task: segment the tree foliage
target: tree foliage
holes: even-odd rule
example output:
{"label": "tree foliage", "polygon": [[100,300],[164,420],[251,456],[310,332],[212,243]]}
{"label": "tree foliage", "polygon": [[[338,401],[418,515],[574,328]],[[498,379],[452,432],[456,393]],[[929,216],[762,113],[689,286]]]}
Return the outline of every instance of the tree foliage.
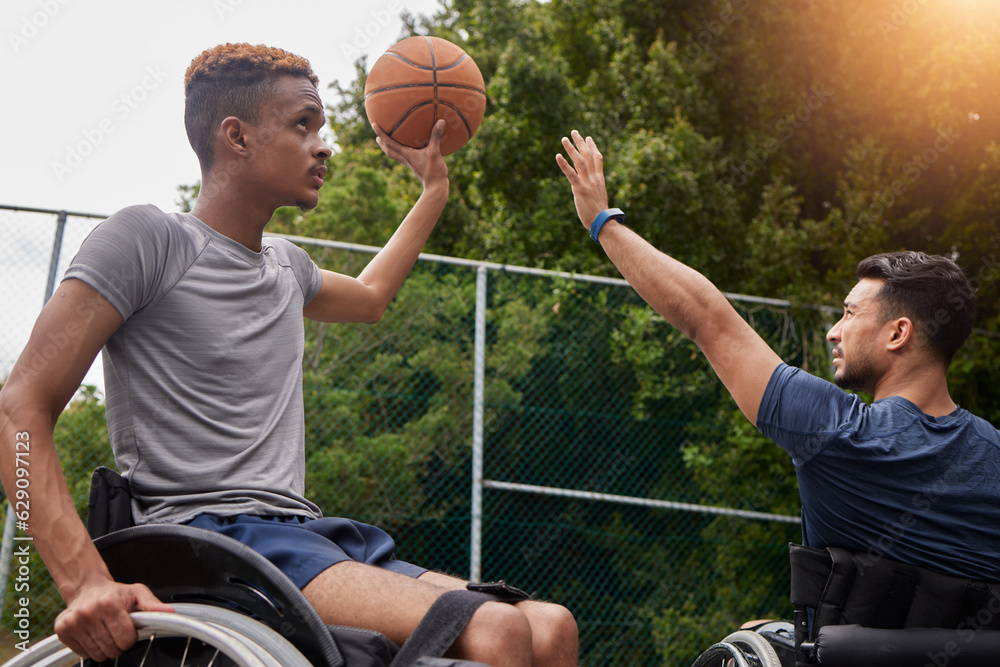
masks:
{"label": "tree foliage", "polygon": [[[487,81],[487,116],[475,140],[449,160],[454,196],[430,243],[431,251],[471,258],[591,272],[614,273],[577,227],[567,185],[552,161],[560,140],[572,127],[594,136],[605,154],[611,199],[629,212],[629,223],[648,239],[705,273],[724,289],[806,300],[839,300],[861,255],[903,247],[957,255],[967,267],[978,267],[996,235],[993,213],[1000,122],[991,111],[997,103],[996,8],[971,0],[943,5],[891,1],[783,4],[775,0],[698,2],[455,0],[410,27],[456,41],[475,57]],[[362,219],[383,201],[365,192],[386,178],[400,184],[410,178],[376,151],[363,111],[364,61],[353,82],[335,85],[330,121],[339,149],[323,201],[354,204]],[[354,236],[353,221],[331,220],[326,228],[305,216],[302,229],[342,239]],[[390,189],[384,203],[409,202]],[[993,290],[983,312],[995,312]]]}
{"label": "tree foliage", "polygon": [[[406,34],[434,34],[462,45],[480,65],[487,87],[486,119],[470,144],[448,158],[452,197],[426,249],[436,254],[608,276],[617,272],[578,225],[569,189],[553,158],[571,128],[594,137],[604,154],[611,203],[628,211],[627,223],[656,246],[702,272],[725,291],[791,300],[792,309],[739,307],[787,361],[824,376],[829,370],[823,333],[835,318],[820,306],[837,305],[852,285],[855,262],[875,252],[910,249],[952,256],[967,270],[980,299],[976,333],[951,364],[950,381],[956,402],[999,424],[1000,396],[998,263],[1000,199],[1000,7],[984,0],[854,0],[787,2],[779,0],[444,0],[435,16],[405,18]],[[485,427],[491,438],[488,464],[495,475],[521,481],[794,515],[799,501],[790,462],[743,418],[695,347],[638,301],[611,301],[609,289],[502,280],[490,290]],[[341,512],[388,527],[401,541],[422,533],[407,558],[463,573],[467,532],[473,287],[460,272],[417,268],[386,317],[402,319],[391,326],[308,326],[304,385],[307,419],[307,490],[327,512]],[[678,664],[749,617],[786,614],[783,544],[796,537],[796,526],[723,517],[699,519],[700,541],[687,541],[672,514],[515,498],[487,509],[501,533],[495,551],[516,550],[522,557],[483,563],[507,576],[545,582],[545,593],[579,612],[584,660],[596,664]],[[336,151],[316,211],[278,210],[268,230],[375,246],[383,244],[419,196],[419,183],[377,149],[362,105],[366,60],[357,62],[353,81],[331,83],[327,97]],[[76,444],[61,450],[68,469],[107,462],[99,400],[88,393],[65,413],[58,426]],[[616,588],[597,591],[586,576],[564,577],[556,565],[566,560],[609,571]],[[362,269],[356,254],[314,253],[320,265],[354,275]],[[624,387],[595,415],[591,387]],[[671,443],[653,458],[637,445],[659,439]],[[70,481],[82,513],[86,480]],[[181,205],[188,210],[197,185],[181,187]],[[535,446],[540,413],[545,415],[545,447]]]}
{"label": "tree foliage", "polygon": [[[1000,9],[976,0],[939,3],[857,0],[822,2],[650,0],[447,0],[437,15],[413,20],[408,31],[450,38],[472,54],[487,80],[487,116],[472,143],[449,158],[453,197],[427,247],[430,252],[498,262],[615,276],[614,269],[578,226],[568,186],[552,160],[562,137],[575,128],[594,137],[604,153],[611,203],[628,211],[628,223],[650,242],[709,276],[722,290],[786,299],[801,306],[772,342],[787,359],[821,375],[827,372],[822,332],[832,323],[829,312],[805,307],[837,305],[852,285],[855,262],[871,253],[912,248],[955,257],[971,276],[981,302],[976,334],[952,365],[952,384],[957,402],[1000,424],[997,396],[997,269],[1000,151],[998,32]],[[608,360],[631,377],[630,413],[642,423],[671,401],[711,396],[710,405],[683,426],[687,492],[699,501],[778,513],[796,513],[797,494],[789,462],[740,416],[708,368],[679,368],[675,353],[689,342],[650,334],[658,326],[648,309],[632,306],[610,313]],[[647,546],[616,566],[636,597],[627,603],[647,619],[647,634],[637,644],[675,661],[684,656],[678,632],[709,641],[718,628],[758,613],[782,613],[783,601],[772,594],[780,579],[747,584],[752,564],[744,555],[788,540],[788,527],[721,520],[706,523],[703,544],[691,552],[679,575],[658,565],[659,546]],[[411,177],[376,151],[363,111],[364,61],[352,82],[335,86],[329,119],[338,147],[318,211],[304,216],[286,211],[277,218],[277,230],[380,245],[419,193]],[[383,455],[404,460],[412,495],[394,507],[422,501],[412,461],[446,453],[458,407],[445,401],[383,443],[365,443],[370,471],[389,469],[376,461]],[[372,359],[370,382],[464,384],[467,372],[413,349],[404,376],[384,378],[379,355]],[[344,443],[365,432],[366,400],[326,396],[326,405],[347,405]],[[629,544],[635,530],[625,517],[586,515],[613,538]],[[355,485],[370,476],[340,454],[327,460]],[[671,584],[708,561],[716,575],[697,586]],[[519,381],[532,386],[531,364],[559,357],[538,342]],[[495,386],[497,400],[518,402],[518,380]],[[644,492],[659,493],[679,482],[665,470]],[[354,489],[384,519],[374,483],[370,490]],[[592,656],[623,642],[605,637],[591,642]],[[437,314],[440,341],[448,338],[448,308]],[[435,285],[420,283],[421,298],[435,298]],[[558,375],[558,383],[583,382],[584,375]],[[570,599],[579,592],[570,581],[560,587]],[[581,528],[582,514],[567,519]]]}
{"label": "tree foliage", "polygon": [[[787,361],[820,375],[828,373],[826,330],[851,284],[856,261],[875,252],[909,249],[949,255],[964,267],[978,293],[977,330],[950,367],[952,393],[959,404],[1000,425],[998,250],[1000,246],[1000,6],[986,0],[852,0],[787,2],[778,0],[444,0],[433,17],[405,17],[406,34],[434,34],[458,43],[472,55],[487,81],[486,119],[470,144],[448,158],[452,197],[426,249],[440,255],[615,277],[618,273],[577,222],[570,190],[553,159],[571,129],[593,136],[604,154],[611,204],[626,210],[628,224],[657,247],[704,273],[724,291],[790,300],[792,308],[740,304],[739,309]],[[695,347],[638,300],[612,297],[612,288],[504,277],[489,286],[484,426],[491,442],[486,464],[497,479],[786,515],[797,513],[798,497],[790,461],[746,421]],[[328,514],[341,513],[384,526],[396,535],[407,560],[467,573],[474,283],[472,272],[420,266],[414,271],[382,323],[374,326],[308,326],[304,380],[307,421],[307,492]],[[684,527],[679,513],[555,499],[504,497],[486,507],[494,548],[484,555],[484,573],[539,583],[541,594],[565,603],[579,615],[585,664],[689,664],[696,652],[749,618],[787,614],[784,544],[798,536],[795,524],[698,515]],[[268,231],[379,246],[385,242],[421,192],[410,172],[381,154],[363,111],[365,60],[360,60],[352,81],[331,83],[326,95],[336,151],[316,211],[278,210]],[[87,390],[60,417],[56,437],[78,509],[84,514],[90,469],[110,462],[102,404]],[[357,275],[363,255],[315,251],[320,266]],[[39,582],[38,599],[57,609],[55,587]],[[181,187],[181,206],[189,209],[197,185]]]}

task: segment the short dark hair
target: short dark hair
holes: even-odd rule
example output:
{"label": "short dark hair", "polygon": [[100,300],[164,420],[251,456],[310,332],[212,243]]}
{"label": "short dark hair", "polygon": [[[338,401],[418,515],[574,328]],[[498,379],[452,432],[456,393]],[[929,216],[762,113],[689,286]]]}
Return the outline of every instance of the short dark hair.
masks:
{"label": "short dark hair", "polygon": [[856,276],[859,280],[867,278],[881,280],[883,284],[878,294],[883,321],[898,317],[908,317],[913,322],[918,336],[927,342],[933,354],[947,366],[971,332],[975,317],[975,294],[969,281],[959,266],[950,259],[937,255],[928,255],[922,252],[907,251],[879,254],[866,258],[857,265]]}
{"label": "short dark hair", "polygon": [[279,48],[244,43],[234,44],[227,43],[204,51],[192,61],[185,75],[185,126],[190,143],[198,158],[203,170],[209,169],[214,161],[213,144],[215,131],[225,117],[234,116],[251,123],[259,123],[261,108],[270,100],[276,80],[283,75],[301,76],[309,79],[314,86],[318,86],[318,80],[306,59]]}

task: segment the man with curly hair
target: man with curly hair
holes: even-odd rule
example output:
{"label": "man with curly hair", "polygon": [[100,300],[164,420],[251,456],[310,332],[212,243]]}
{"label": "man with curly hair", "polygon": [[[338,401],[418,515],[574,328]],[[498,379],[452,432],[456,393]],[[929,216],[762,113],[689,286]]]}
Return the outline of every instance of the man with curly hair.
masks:
{"label": "man with curly hair", "polygon": [[[325,120],[316,77],[307,61],[278,48],[226,43],[195,58],[186,75],[185,127],[202,169],[202,188],[193,212],[167,214],[152,206],[131,206],[108,218],[87,238],[37,324],[0,397],[4,487],[13,489],[16,433],[30,431],[32,443],[32,536],[68,607],[56,619],[56,633],[73,651],[98,661],[117,656],[137,639],[128,611],[169,609],[144,586],[115,583],[76,514],[52,439],[54,423],[102,347],[106,379],[108,429],[117,464],[130,483],[135,523],[185,523],[232,536],[269,558],[301,588],[327,623],[374,629],[401,645],[436,599],[448,590],[465,588],[466,582],[394,559],[394,541],[378,528],[341,518],[326,517],[304,496],[304,436],[302,388],[303,316],[322,322],[376,322],[400,288],[443,210],[449,194],[448,170],[439,148],[445,125],[439,120],[428,146],[419,150],[398,144],[376,126],[377,142],[387,156],[408,166],[423,184],[422,194],[385,246],[356,278],[318,268],[303,250],[282,239],[263,238],[263,230],[277,207],[295,205],[304,210],[316,207],[332,150],[319,135]],[[574,617],[561,606],[530,600],[511,605],[492,601],[481,606],[453,647],[455,656],[496,665],[576,665],[577,637]],[[36,357],[49,360],[41,374],[28,362]]]}

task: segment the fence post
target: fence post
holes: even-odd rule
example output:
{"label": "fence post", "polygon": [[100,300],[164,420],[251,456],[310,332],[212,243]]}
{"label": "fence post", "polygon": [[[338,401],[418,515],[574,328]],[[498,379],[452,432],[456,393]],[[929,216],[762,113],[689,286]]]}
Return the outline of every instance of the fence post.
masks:
{"label": "fence post", "polygon": [[60,211],[58,214],[49,269],[48,279],[45,294],[43,305],[50,299],[54,291],[57,277],[58,267],[65,227],[67,219],[67,211]]}
{"label": "fence post", "polygon": [[487,269],[485,265],[480,265],[477,270],[475,325],[473,433],[471,515],[470,582],[480,582],[481,574],[482,506],[483,472],[483,418],[486,330]]}

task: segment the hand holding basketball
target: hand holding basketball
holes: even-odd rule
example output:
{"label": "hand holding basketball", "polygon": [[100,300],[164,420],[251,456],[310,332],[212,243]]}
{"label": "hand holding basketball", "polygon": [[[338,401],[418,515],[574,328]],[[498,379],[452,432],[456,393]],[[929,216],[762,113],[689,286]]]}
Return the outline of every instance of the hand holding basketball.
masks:
{"label": "hand holding basketball", "polygon": [[425,187],[438,178],[447,183],[448,169],[440,151],[440,145],[446,129],[445,121],[439,119],[432,129],[428,145],[424,147],[429,150],[416,149],[401,144],[388,135],[381,126],[376,123],[371,124],[377,135],[376,141],[379,146],[388,157],[410,168]]}
{"label": "hand holding basketball", "polygon": [[418,36],[405,39],[392,46],[377,60],[367,78],[365,86],[365,109],[370,123],[379,125],[386,134],[402,144],[421,149],[430,141],[431,131],[439,119],[445,119],[446,125],[441,144],[441,155],[448,155],[465,145],[477,131],[483,119],[486,101],[484,80],[476,64],[464,50],[442,38]]}

